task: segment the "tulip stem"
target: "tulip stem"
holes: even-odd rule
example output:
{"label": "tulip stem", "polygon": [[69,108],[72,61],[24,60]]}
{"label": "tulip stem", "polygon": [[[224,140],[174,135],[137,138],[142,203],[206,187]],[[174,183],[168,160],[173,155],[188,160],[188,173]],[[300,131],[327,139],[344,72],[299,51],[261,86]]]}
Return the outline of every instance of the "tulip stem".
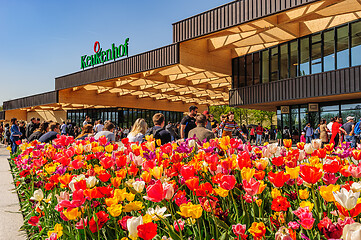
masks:
{"label": "tulip stem", "polygon": [[236,210],[236,214],[237,220],[236,222],[238,222],[239,218],[239,214],[237,205],[234,198],[232,191],[230,191],[231,196],[234,206]]}
{"label": "tulip stem", "polygon": [[316,221],[318,222],[320,217],[319,213],[318,204],[317,198],[315,196],[314,185],[312,185],[311,188],[313,198],[315,206],[317,216]]}

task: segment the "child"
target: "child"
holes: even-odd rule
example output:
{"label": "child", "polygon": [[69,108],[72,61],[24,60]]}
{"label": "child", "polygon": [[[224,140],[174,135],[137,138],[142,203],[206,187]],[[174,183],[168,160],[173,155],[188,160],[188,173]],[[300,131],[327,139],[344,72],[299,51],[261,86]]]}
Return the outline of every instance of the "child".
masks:
{"label": "child", "polygon": [[302,142],[306,143],[305,132],[302,131],[302,134],[300,138],[300,142]]}

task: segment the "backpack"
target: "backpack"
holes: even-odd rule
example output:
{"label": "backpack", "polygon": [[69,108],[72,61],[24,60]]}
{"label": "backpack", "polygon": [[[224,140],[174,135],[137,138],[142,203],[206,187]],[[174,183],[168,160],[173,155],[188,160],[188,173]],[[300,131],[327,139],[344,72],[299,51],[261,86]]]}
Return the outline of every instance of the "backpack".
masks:
{"label": "backpack", "polygon": [[361,121],[357,122],[354,128],[354,134],[356,135],[360,135],[361,134],[361,130],[360,125]]}
{"label": "backpack", "polygon": [[160,138],[159,136],[157,137],[162,130],[164,130],[164,128],[160,128],[155,130],[153,126],[151,129],[149,129],[147,133],[145,134],[149,136],[152,135],[153,135],[154,140],[155,139],[159,139]]}

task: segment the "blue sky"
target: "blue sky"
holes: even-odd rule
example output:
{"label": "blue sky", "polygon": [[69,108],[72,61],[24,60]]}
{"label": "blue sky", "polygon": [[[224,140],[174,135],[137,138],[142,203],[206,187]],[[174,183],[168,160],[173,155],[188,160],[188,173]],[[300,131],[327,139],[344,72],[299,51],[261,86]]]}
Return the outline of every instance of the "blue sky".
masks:
{"label": "blue sky", "polygon": [[1,48],[0,57],[0,106],[4,101],[49,91],[54,90],[54,78],[80,70],[80,56],[87,54],[93,54],[94,41],[99,41],[103,49],[109,49],[112,43],[118,44],[122,43],[127,36],[130,40],[129,47],[129,56],[167,45],[172,43],[172,23],[224,4],[231,0],[158,0],[152,1],[141,0],[137,1],[105,0],[101,1],[89,0],[66,0],[60,1],[38,0],[0,0],[0,44]]}

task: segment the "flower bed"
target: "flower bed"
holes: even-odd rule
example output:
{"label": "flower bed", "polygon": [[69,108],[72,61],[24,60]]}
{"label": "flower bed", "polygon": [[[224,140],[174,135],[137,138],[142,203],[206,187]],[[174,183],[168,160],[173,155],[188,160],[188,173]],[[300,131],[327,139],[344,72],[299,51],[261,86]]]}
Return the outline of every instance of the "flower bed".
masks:
{"label": "flower bed", "polygon": [[335,149],[332,144],[320,149],[320,141],[315,141],[311,144],[298,144],[298,149],[290,149],[290,142],[285,141],[286,148],[281,148],[274,144],[258,147],[242,144],[239,140],[226,138],[212,140],[206,143],[198,144],[193,140],[165,145],[157,148],[154,140],[150,139],[141,145],[131,144],[123,140],[121,146],[107,143],[105,138],[75,141],[70,137],[62,136],[53,141],[53,145],[36,142],[20,144],[20,154],[12,157],[11,164],[25,219],[24,227],[28,232],[30,239],[174,239],[288,239],[360,239],[361,229],[359,219],[361,208],[360,190],[361,184],[353,181],[361,176],[361,165],[357,165],[361,157],[361,150]]}

